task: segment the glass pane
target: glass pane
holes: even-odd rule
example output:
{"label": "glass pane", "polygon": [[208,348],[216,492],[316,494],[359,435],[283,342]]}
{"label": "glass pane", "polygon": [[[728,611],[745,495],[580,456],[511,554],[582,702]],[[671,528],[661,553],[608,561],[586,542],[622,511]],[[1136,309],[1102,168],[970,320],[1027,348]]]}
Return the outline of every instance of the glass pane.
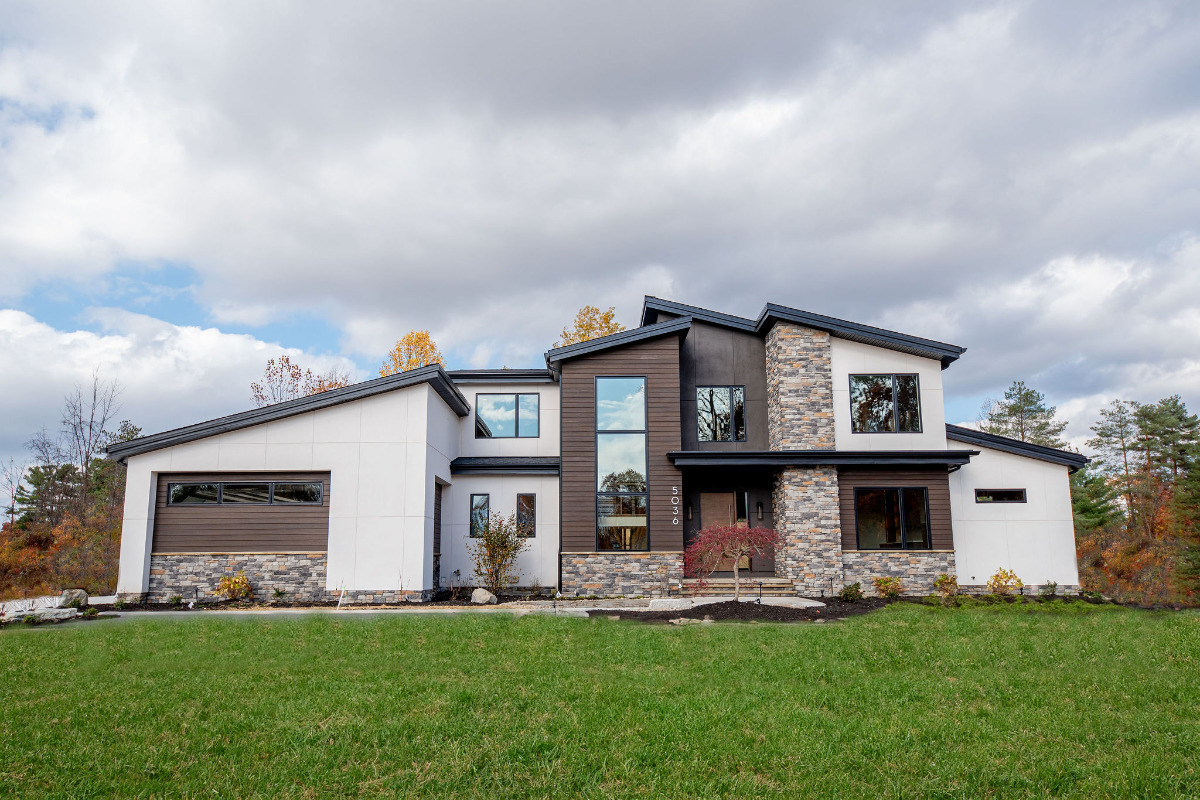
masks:
{"label": "glass pane", "polygon": [[865,489],[856,492],[856,514],[859,549],[899,549],[902,545],[901,538],[898,489]]}
{"label": "glass pane", "polygon": [[471,503],[469,533],[470,537],[477,537],[487,528],[489,515],[489,495],[485,494],[473,494],[470,499]]}
{"label": "glass pane", "polygon": [[518,528],[525,536],[530,537],[535,535],[536,515],[536,496],[532,494],[518,494],[517,499],[517,522]]}
{"label": "glass pane", "polygon": [[734,387],[732,390],[732,407],[731,411],[732,419],[733,438],[737,441],[746,441],[746,435],[744,387]]}
{"label": "glass pane", "polygon": [[274,485],[273,498],[275,503],[322,503],[322,483],[276,483]]}
{"label": "glass pane", "polygon": [[217,504],[219,497],[219,484],[168,484],[168,504]]}
{"label": "glass pane", "polygon": [[646,434],[598,434],[597,439],[597,491],[612,492],[645,492],[647,487],[646,478]]}
{"label": "glass pane", "polygon": [[748,525],[748,501],[747,492],[736,492],[736,519],[738,525]]}
{"label": "glass pane", "polygon": [[476,438],[499,438],[514,437],[516,433],[516,396],[511,394],[503,395],[490,395],[482,394],[476,396]]}
{"label": "glass pane", "polygon": [[270,483],[225,483],[223,490],[223,503],[256,503],[267,504],[270,499]]}
{"label": "glass pane", "polygon": [[926,497],[926,489],[906,489],[902,491],[904,508],[905,542],[907,548],[929,548],[929,530]]}
{"label": "glass pane", "polygon": [[918,375],[896,375],[896,404],[900,432],[920,432],[921,426],[919,390]]}
{"label": "glass pane", "polygon": [[977,503],[1022,503],[1026,502],[1026,493],[1025,489],[975,489],[975,498]]}
{"label": "glass pane", "polygon": [[853,432],[892,432],[894,427],[894,410],[892,386],[892,375],[855,375],[850,377],[851,397],[851,419]]}
{"label": "glass pane", "polygon": [[597,430],[646,430],[645,380],[641,378],[598,378],[596,382],[597,416]]}
{"label": "glass pane", "polygon": [[615,496],[599,495],[598,500],[598,525],[597,550],[648,550],[647,517],[647,499],[646,495],[634,496]]}
{"label": "glass pane", "polygon": [[518,395],[519,422],[518,430],[520,438],[535,438],[539,436],[539,396],[534,394]]}
{"label": "glass pane", "polygon": [[730,392],[728,387],[697,387],[698,441],[728,441],[730,437]]}

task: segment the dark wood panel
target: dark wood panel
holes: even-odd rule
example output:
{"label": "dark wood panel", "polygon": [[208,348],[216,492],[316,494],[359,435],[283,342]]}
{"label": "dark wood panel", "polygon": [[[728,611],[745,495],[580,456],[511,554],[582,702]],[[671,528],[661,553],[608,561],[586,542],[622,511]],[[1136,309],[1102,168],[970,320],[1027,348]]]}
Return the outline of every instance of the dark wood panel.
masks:
{"label": "dark wood panel", "polygon": [[928,491],[929,508],[932,548],[936,550],[950,550],[954,548],[948,473],[944,470],[857,470],[848,468],[839,470],[839,495],[842,529],[842,549],[851,550],[856,549],[856,516],[854,504],[854,488],[899,487],[926,487]]}
{"label": "dark wood panel", "polygon": [[[329,505],[331,494],[330,472],[287,472],[161,473],[158,477],[152,551],[158,553],[204,552],[320,552],[328,548]],[[287,504],[253,505],[249,504],[172,506],[167,504],[167,486],[171,483],[268,482],[322,482],[322,504]]]}
{"label": "dark wood panel", "polygon": [[561,432],[562,439],[561,486],[561,549],[565,552],[593,552],[596,544],[595,498],[596,490],[595,457],[595,408],[594,379],[598,376],[645,376],[647,381],[648,433],[649,534],[651,551],[682,551],[682,524],[672,524],[672,488],[678,487],[682,499],[682,480],[679,472],[667,458],[666,453],[680,448],[679,385],[679,339],[670,335],[661,339],[643,342],[566,362],[561,373]]}

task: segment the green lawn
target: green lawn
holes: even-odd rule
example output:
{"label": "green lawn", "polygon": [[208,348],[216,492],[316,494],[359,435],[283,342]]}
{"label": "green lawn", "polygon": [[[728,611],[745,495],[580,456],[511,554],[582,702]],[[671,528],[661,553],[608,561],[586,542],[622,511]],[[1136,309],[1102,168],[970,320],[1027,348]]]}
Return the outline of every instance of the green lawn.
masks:
{"label": "green lawn", "polygon": [[838,624],[648,626],[630,622],[481,615],[297,616],[248,619],[217,615],[185,620],[126,620],[0,631],[0,797],[392,797],[396,796],[567,797],[1159,797],[1200,796],[1200,614],[1143,612],[1078,604],[1041,609],[1001,607],[948,610],[904,604]]}

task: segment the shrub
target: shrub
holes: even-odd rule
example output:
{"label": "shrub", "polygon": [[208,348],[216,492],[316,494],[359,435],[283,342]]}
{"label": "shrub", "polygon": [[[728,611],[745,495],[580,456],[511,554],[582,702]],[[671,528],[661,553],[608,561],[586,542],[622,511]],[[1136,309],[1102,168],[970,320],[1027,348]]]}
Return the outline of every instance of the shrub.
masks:
{"label": "shrub", "polygon": [[518,577],[515,566],[518,555],[528,546],[529,540],[517,525],[515,514],[506,517],[497,513],[491,515],[486,525],[477,537],[470,539],[467,546],[470,553],[475,574],[482,587],[498,596],[503,589],[515,583]]}
{"label": "shrub", "polygon": [[93,617],[99,615],[99,610],[94,607],[89,606],[82,611],[82,616],[89,617]]}
{"label": "shrub", "polygon": [[953,597],[959,594],[959,586],[956,576],[952,576],[947,574],[941,574],[934,582],[933,586],[934,590],[944,598],[948,598]]}
{"label": "shrub", "polygon": [[727,562],[731,562],[734,579],[735,600],[740,599],[740,582],[739,563],[744,558],[758,558],[773,552],[782,542],[782,537],[775,529],[735,525],[712,525],[700,531],[684,551],[684,569],[686,575],[703,579],[719,569]]}
{"label": "shrub", "polygon": [[174,607],[178,607],[182,605],[183,600],[182,596],[178,595],[174,595],[168,598],[168,604]]}
{"label": "shrub", "polygon": [[127,604],[125,600],[121,598],[114,599],[113,606],[114,610],[122,610],[126,608]]}
{"label": "shrub", "polygon": [[236,575],[222,577],[216,588],[216,594],[228,600],[248,599],[252,597],[253,591],[251,584],[243,571],[239,571]]}
{"label": "shrub", "polygon": [[1039,589],[1039,595],[1043,598],[1053,598],[1057,593],[1058,584],[1054,581],[1046,581]]}
{"label": "shrub", "polygon": [[903,591],[903,581],[898,577],[888,576],[873,579],[873,584],[877,593],[882,597],[892,599],[899,597]]}
{"label": "shrub", "polygon": [[857,602],[864,597],[860,581],[854,583],[845,585],[838,593],[839,599],[845,602]]}
{"label": "shrub", "polygon": [[1020,578],[1013,572],[1002,567],[997,570],[995,574],[989,578],[987,585],[988,591],[992,594],[1000,596],[1007,596],[1018,590],[1022,589],[1024,585]]}
{"label": "shrub", "polygon": [[273,591],[273,599],[276,601],[283,601],[287,594],[287,591],[277,587]]}

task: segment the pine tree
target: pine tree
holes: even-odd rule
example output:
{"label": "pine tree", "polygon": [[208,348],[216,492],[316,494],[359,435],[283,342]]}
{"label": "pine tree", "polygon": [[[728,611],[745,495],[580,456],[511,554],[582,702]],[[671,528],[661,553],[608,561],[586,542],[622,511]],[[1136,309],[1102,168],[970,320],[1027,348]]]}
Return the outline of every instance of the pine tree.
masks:
{"label": "pine tree", "polygon": [[1079,469],[1071,475],[1070,482],[1075,529],[1077,534],[1084,535],[1101,530],[1121,519],[1122,511],[1114,502],[1117,492],[1106,476],[1090,466]]}
{"label": "pine tree", "polygon": [[1005,392],[1003,400],[991,402],[986,412],[986,418],[981,421],[981,429],[986,432],[1034,444],[1066,449],[1067,445],[1060,437],[1067,426],[1067,422],[1060,422],[1055,419],[1056,407],[1046,405],[1043,394],[1025,385],[1024,381],[1015,381]]}

